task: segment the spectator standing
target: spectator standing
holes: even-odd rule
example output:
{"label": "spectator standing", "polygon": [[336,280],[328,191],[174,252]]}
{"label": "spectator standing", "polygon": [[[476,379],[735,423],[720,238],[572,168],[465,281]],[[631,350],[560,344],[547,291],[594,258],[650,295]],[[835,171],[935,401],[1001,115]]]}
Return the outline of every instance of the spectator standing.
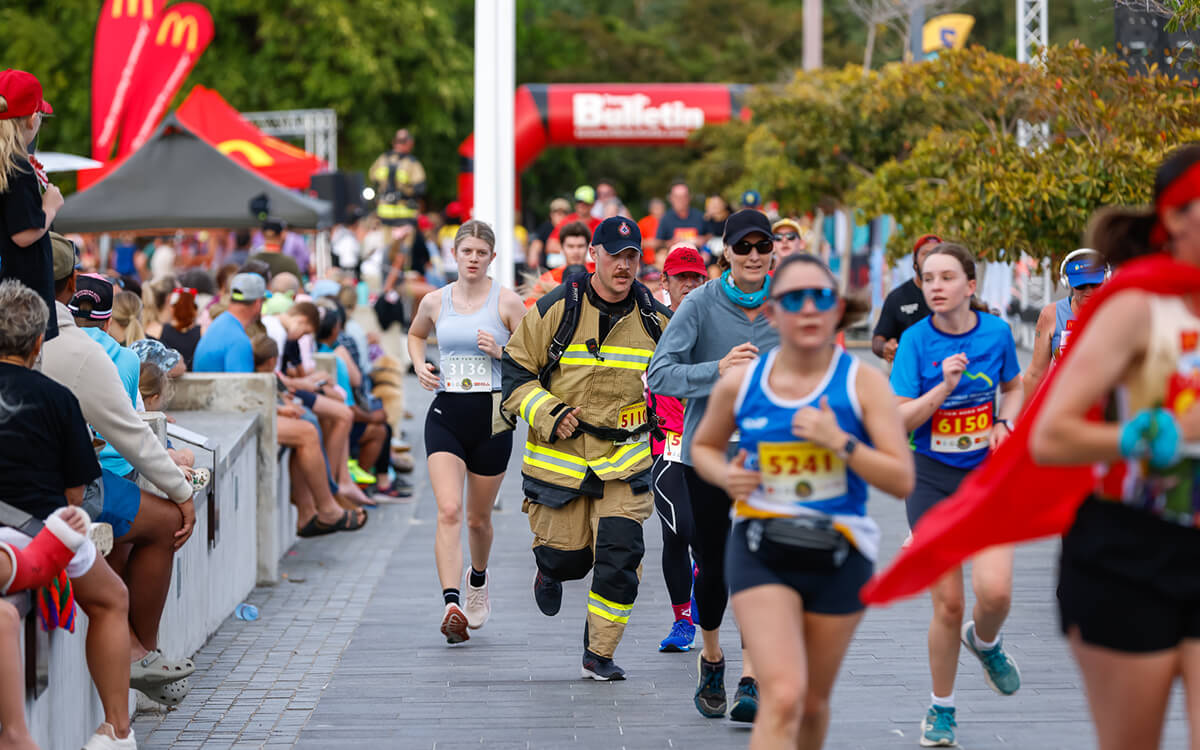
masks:
{"label": "spectator standing", "polygon": [[637,222],[644,240],[643,255],[643,262],[654,262],[656,250],[654,245],[654,241],[659,223],[666,210],[666,203],[660,198],[656,197],[650,199],[647,206],[649,213]]}
{"label": "spectator standing", "polygon": [[[722,238],[724,234],[725,223],[731,212],[730,206],[723,196],[714,193],[706,198],[704,215],[705,221],[704,233],[710,238],[705,246],[710,256],[715,257],[723,251],[723,243]],[[743,195],[743,201],[747,197]]]}
{"label": "spectator standing", "polygon": [[590,232],[594,233],[602,220],[591,215],[592,208],[596,201],[595,196],[595,190],[590,186],[584,185],[577,188],[574,194],[575,204],[575,211],[567,215],[563,220],[550,234],[546,244],[548,253],[552,255],[561,252],[559,236],[559,230],[567,224],[574,222],[581,222],[585,224]]}
{"label": "spectator standing", "polygon": [[266,293],[265,282],[260,275],[248,273],[240,273],[233,277],[230,287],[230,301],[228,309],[215,319],[200,339],[194,354],[193,369],[197,372],[254,372],[253,347],[245,329],[258,320]]}
{"label": "spectator standing", "polygon": [[656,231],[654,245],[655,250],[667,247],[681,241],[688,241],[700,248],[707,243],[709,236],[706,232],[706,221],[703,213],[691,206],[691,192],[686,182],[678,181],[672,184],[668,198],[672,210],[665,212],[660,220]]}
{"label": "spectator standing", "polygon": [[612,215],[627,215],[628,211],[618,196],[616,189],[610,180],[601,180],[596,183],[595,190],[595,202],[591,210],[591,217],[602,220],[607,217],[605,208],[615,202],[617,209]]}
{"label": "spectator standing", "polygon": [[301,270],[296,260],[283,252],[284,237],[286,233],[286,225],[280,219],[267,219],[262,225],[263,244],[255,252],[251,254],[249,260],[257,260],[266,264],[269,268],[272,277],[285,272],[293,274],[297,278],[301,277]]}
{"label": "spectator standing", "polygon": [[[35,76],[23,71],[8,69],[0,73],[0,280],[14,278],[39,293],[49,310],[54,308],[54,289],[50,240],[47,233],[64,201],[60,191],[49,180],[29,151],[41,127],[43,115],[54,112],[49,103],[45,101],[41,84]],[[47,341],[57,335],[56,316],[48,316],[46,332]]]}

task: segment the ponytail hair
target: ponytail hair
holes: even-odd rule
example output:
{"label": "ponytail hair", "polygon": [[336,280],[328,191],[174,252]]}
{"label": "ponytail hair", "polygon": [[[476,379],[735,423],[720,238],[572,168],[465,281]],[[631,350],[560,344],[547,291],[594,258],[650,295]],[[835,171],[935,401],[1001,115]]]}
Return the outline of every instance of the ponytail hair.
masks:
{"label": "ponytail hair", "polygon": [[[1156,208],[1103,207],[1094,214],[1087,228],[1085,245],[1098,251],[1110,267],[1114,268],[1135,258],[1162,250],[1162,246],[1152,240],[1152,235],[1159,221]],[[1168,155],[1156,172],[1154,184],[1154,199],[1156,203],[1171,185],[1195,164],[1200,163],[1200,144],[1193,143],[1178,148]]]}
{"label": "ponytail hair", "polygon": [[[968,280],[977,280],[976,265],[974,257],[966,247],[957,243],[941,242],[929,250],[924,262],[934,255],[946,255],[954,258],[959,261]],[[970,309],[979,312],[991,312],[986,304],[973,295],[970,300]]]}
{"label": "ponytail hair", "polygon": [[145,332],[142,320],[143,303],[138,295],[130,291],[121,291],[115,298],[113,306],[112,319],[123,328],[124,332],[123,340],[117,342],[123,346],[128,347],[134,342],[145,338]]}

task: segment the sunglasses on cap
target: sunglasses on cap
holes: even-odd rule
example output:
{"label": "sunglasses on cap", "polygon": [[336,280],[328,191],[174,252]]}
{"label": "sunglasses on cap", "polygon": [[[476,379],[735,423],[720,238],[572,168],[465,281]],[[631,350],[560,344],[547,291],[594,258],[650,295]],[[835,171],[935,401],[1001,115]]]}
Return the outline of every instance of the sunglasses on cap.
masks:
{"label": "sunglasses on cap", "polygon": [[771,297],[779,306],[789,313],[798,313],[802,311],[807,301],[811,300],[817,311],[822,312],[828,311],[834,307],[838,299],[838,295],[835,289],[824,287],[794,289]]}
{"label": "sunglasses on cap", "polygon": [[747,255],[753,250],[757,250],[760,255],[765,255],[771,253],[773,249],[773,244],[772,240],[762,240],[756,243],[752,243],[746,240],[742,240],[733,244],[730,248],[734,254],[740,256]]}
{"label": "sunglasses on cap", "polygon": [[786,232],[782,233],[777,233],[773,235],[774,241],[784,241],[782,240],[793,241],[799,239],[799,235],[794,232]]}

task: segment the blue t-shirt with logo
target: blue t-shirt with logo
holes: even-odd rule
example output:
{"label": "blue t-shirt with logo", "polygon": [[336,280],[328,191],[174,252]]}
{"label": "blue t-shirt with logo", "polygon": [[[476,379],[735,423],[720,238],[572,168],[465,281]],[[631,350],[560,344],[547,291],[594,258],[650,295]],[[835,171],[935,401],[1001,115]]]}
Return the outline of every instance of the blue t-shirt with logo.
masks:
{"label": "blue t-shirt with logo", "polygon": [[953,467],[973,470],[988,454],[988,440],[995,413],[996,389],[1000,384],[1011,380],[1021,373],[1011,330],[1004,321],[987,313],[977,312],[975,326],[968,332],[955,335],[940,331],[933,325],[933,316],[927,317],[907,329],[900,338],[890,378],[893,391],[902,398],[917,398],[943,382],[943,360],[960,352],[967,354],[968,364],[956,388],[928,421],[919,426],[913,434],[914,451]]}
{"label": "blue t-shirt with logo", "polygon": [[252,343],[240,321],[227,310],[216,318],[209,326],[200,340],[195,351],[192,368],[194,372],[235,373],[254,373],[254,360]]}

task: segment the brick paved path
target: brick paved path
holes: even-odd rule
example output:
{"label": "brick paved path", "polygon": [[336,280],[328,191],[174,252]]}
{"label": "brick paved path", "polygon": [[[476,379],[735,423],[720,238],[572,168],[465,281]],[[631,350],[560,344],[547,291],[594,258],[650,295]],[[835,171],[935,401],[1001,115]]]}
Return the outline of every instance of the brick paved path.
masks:
{"label": "brick paved path", "polygon": [[[646,524],[647,562],[642,589],[617,660],[629,673],[626,682],[605,684],[579,680],[586,587],[582,582],[567,585],[561,614],[551,619],[538,613],[529,588],[534,571],[525,516],[520,513],[519,464],[514,460],[502,492],[503,510],[495,515],[496,541],[491,565],[493,618],[460,647],[447,647],[437,630],[442,609],[433,564],[434,504],[421,460],[413,478],[419,489],[416,503],[377,510],[363,532],[302,541],[284,563],[287,580],[251,594],[262,615],[256,623],[230,619],[198,655],[193,693],[176,711],[140,716],[135,724],[142,748],[375,748],[452,749],[746,747],[748,727],[699,717],[691,702],[696,662],[693,654],[659,654],[655,648],[670,626],[670,610],[659,565],[660,533],[656,518]],[[959,739],[964,748],[1094,748],[1077,671],[1058,632],[1053,601],[1055,541],[1018,550],[1013,612],[1005,630],[1006,644],[1022,669],[1023,689],[1006,699],[986,688],[977,662],[962,658],[958,683]],[[828,748],[913,748],[929,694],[925,638],[929,609],[926,598],[867,613],[844,665],[835,693]],[[884,556],[890,558],[906,533],[903,507],[891,498],[875,496],[871,508],[884,530]],[[410,378],[411,408],[419,416],[406,429],[420,458],[421,421],[428,398]],[[1178,693],[1163,747],[1184,747],[1187,735]],[[732,676],[737,671],[737,636],[730,628],[724,636]]]}

